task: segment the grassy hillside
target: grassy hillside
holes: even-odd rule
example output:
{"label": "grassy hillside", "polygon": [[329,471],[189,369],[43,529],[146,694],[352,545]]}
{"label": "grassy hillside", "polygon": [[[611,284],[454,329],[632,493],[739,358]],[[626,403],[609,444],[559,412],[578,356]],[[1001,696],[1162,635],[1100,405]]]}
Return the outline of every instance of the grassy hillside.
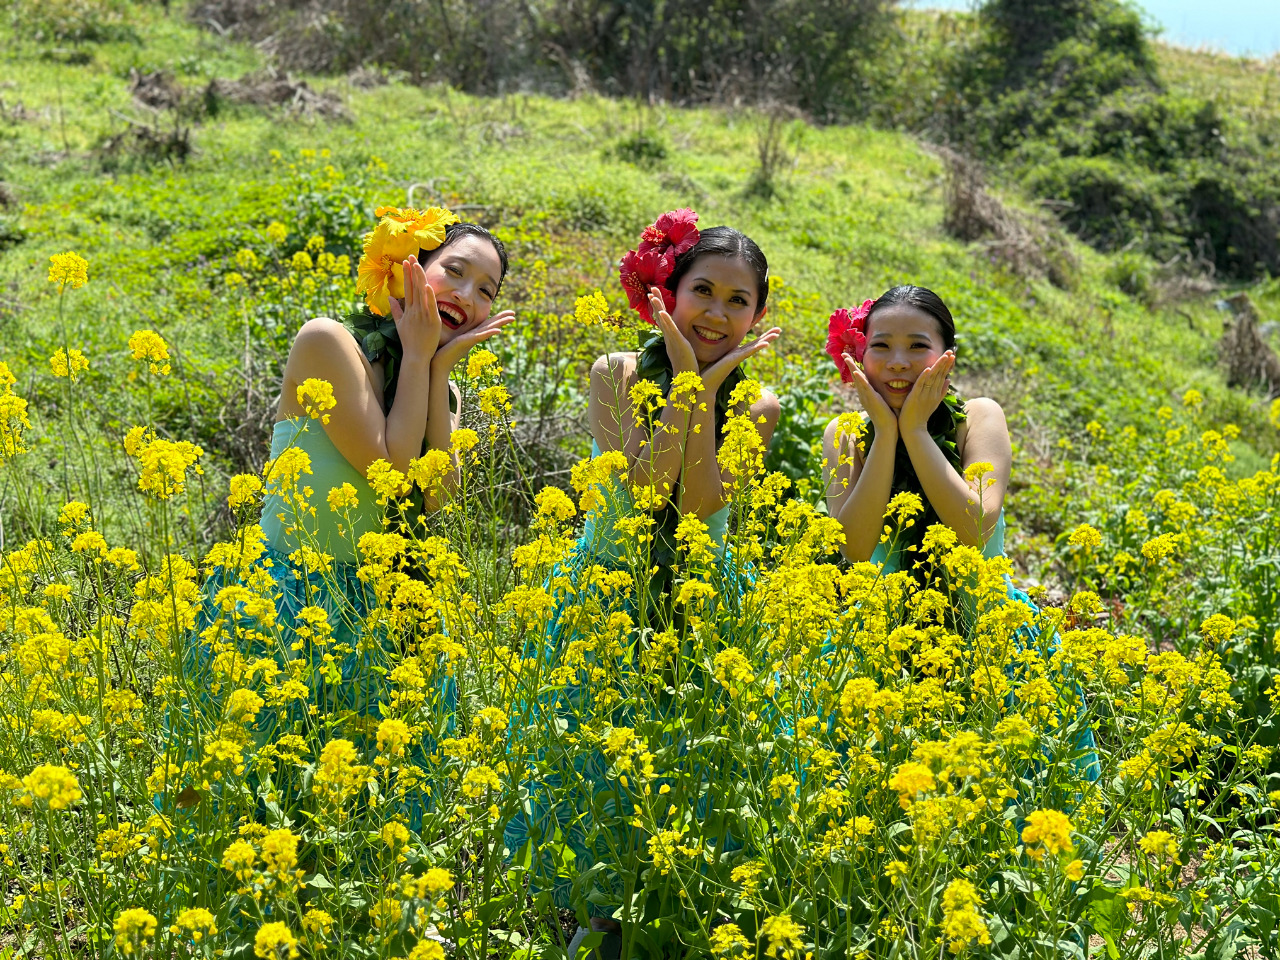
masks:
{"label": "grassy hillside", "polygon": [[[1009,958],[1277,955],[1280,884],[1280,566],[1280,401],[1228,386],[1217,353],[1236,292],[1129,250],[1106,256],[1071,240],[1008,183],[982,188],[955,156],[874,126],[811,126],[784,113],[522,95],[480,98],[376,75],[290,78],[270,72],[261,55],[158,7],[115,0],[57,0],[37,33],[21,18],[0,23],[0,812],[0,956],[146,957],[558,958],[590,906],[623,919],[630,956]],[[288,556],[262,547],[258,496],[281,364],[301,322],[354,306],[353,265],[377,205],[445,203],[502,235],[513,262],[500,298],[520,315],[491,345],[504,369],[454,370],[464,394],[463,482],[441,510],[359,539],[360,564],[334,564],[316,540]],[[622,505],[621,563],[566,576],[583,512],[611,477],[601,461],[570,472],[586,449],[584,373],[598,353],[635,344],[635,322],[582,326],[574,300],[599,287],[622,315],[615,263],[657,213],[684,204],[755,237],[772,264],[770,317],[786,334],[751,370],[784,400],[768,464],[797,480],[798,500],[733,442],[731,521],[724,555],[682,521],[670,595],[653,588],[652,513]],[[1041,607],[1015,602],[1007,564],[934,530],[913,572],[834,562],[840,526],[822,515],[815,441],[827,417],[852,405],[823,352],[827,313],[908,280],[938,289],[958,317],[961,390],[1001,401],[1016,441],[1010,551]],[[1162,51],[1169,84],[1220,84],[1233,124],[1270,107],[1269,74],[1223,58]],[[304,457],[282,455],[267,480],[297,510],[342,509],[345,493],[308,488]],[[50,258],[69,250],[88,259],[88,284],[62,290],[48,279]],[[1280,318],[1280,284],[1249,288],[1264,320]],[[553,805],[565,820],[524,836],[505,830]],[[379,504],[405,495],[397,478],[372,471]],[[88,361],[75,380],[56,373],[72,350]],[[355,600],[326,609],[336,588]]]}
{"label": "grassy hillside", "polygon": [[[588,97],[565,101],[520,95],[478,100],[446,89],[311,78],[307,84],[351,118],[337,121],[280,106],[240,103],[211,84],[263,68],[259,55],[151,6],[121,7],[132,40],[56,46],[6,35],[0,70],[1,175],[11,202],[3,212],[0,320],[6,356],[40,417],[56,422],[58,406],[46,359],[60,342],[55,293],[43,278],[49,254],[72,248],[90,260],[90,286],[68,296],[65,336],[90,356],[89,389],[100,397],[94,433],[106,441],[128,428],[124,341],[134,329],[152,326],[174,344],[186,379],[155,398],[169,427],[207,448],[209,486],[262,455],[273,378],[295,328],[311,313],[341,310],[351,291],[337,280],[318,292],[277,287],[263,301],[225,284],[241,248],[282,265],[319,234],[332,252],[355,255],[375,204],[432,199],[458,205],[508,239],[515,262],[505,296],[532,321],[502,348],[513,360],[551,335],[541,319],[570,313],[574,297],[597,286],[622,303],[612,264],[656,211],[691,204],[706,224],[730,223],[759,239],[780,282],[772,315],[786,330],[775,359],[760,364],[759,376],[800,400],[788,428],[796,445],[808,445],[820,416],[853,401],[832,387],[821,345],[827,312],[906,280],[934,287],[949,301],[959,320],[963,388],[992,394],[1009,408],[1024,462],[1049,466],[1090,421],[1154,430],[1153,410],[1195,387],[1208,398],[1207,416],[1239,422],[1245,443],[1266,457],[1275,445],[1258,400],[1225,388],[1214,353],[1223,318],[1210,297],[1155,308],[1122,292],[1126,264],[1075,245],[1070,290],[1016,274],[982,245],[957,243],[942,230],[944,167],[929,150],[908,136],[862,127],[812,127],[747,110],[652,107]],[[1179,84],[1222,72],[1231,104],[1267,103],[1268,74],[1223,58],[1165,50],[1163,62]],[[163,70],[180,90],[177,108],[153,110],[133,98],[130,77]],[[558,396],[517,396],[517,408],[577,414],[575,389],[557,386]],[[633,340],[622,330],[559,354],[578,376],[594,351]],[[186,159],[156,159],[167,136],[191,144]],[[1054,518],[1027,505],[1028,528],[1056,535]],[[759,165],[761,144],[771,136],[783,159],[769,172]],[[287,227],[287,239],[275,246],[263,232],[274,221]],[[564,427],[555,442],[579,451],[582,436]],[[250,377],[253,397],[236,407]]]}

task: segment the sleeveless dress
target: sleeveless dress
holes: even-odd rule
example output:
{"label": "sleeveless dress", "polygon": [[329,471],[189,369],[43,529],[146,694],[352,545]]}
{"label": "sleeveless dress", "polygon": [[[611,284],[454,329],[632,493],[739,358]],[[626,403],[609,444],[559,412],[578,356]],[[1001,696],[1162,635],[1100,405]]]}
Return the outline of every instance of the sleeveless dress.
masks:
{"label": "sleeveless dress", "polygon": [[[557,907],[571,908],[584,899],[590,916],[609,917],[621,901],[623,886],[620,878],[603,869],[593,872],[593,868],[626,859],[619,849],[636,849],[644,842],[639,831],[622,825],[631,808],[629,800],[606,776],[609,763],[599,750],[558,760],[544,756],[538,757],[540,772],[523,785],[528,799],[504,829],[504,843],[513,859],[527,862],[535,889],[550,889]],[[587,569],[597,564],[611,570],[627,569],[615,522],[635,509],[629,493],[616,481],[604,492],[606,505],[587,515],[582,533],[566,560],[554,568],[544,587],[549,591],[566,577],[571,584],[559,599],[540,649],[526,650],[526,656],[536,656],[553,666],[570,643],[579,636],[570,611],[588,600],[599,599],[604,610],[623,612],[633,619],[637,616],[636,600],[602,596],[596,587],[578,588]],[[721,597],[734,607],[744,593],[751,574],[736,567],[730,551],[725,550],[730,505],[726,505],[704,521],[721,557],[714,581]],[[553,713],[571,735],[578,727],[577,709],[586,691],[570,683],[543,700],[541,716]],[[555,856],[547,848],[568,849],[577,875],[591,873],[590,889],[583,890],[566,871],[557,869]],[[608,719],[616,727],[631,727],[634,714],[629,706],[621,703]],[[620,670],[638,670],[627,650],[635,648],[636,631],[620,643],[624,651]],[[590,838],[596,813],[609,820],[608,837]],[[529,705],[523,705],[523,723],[546,722],[535,718]],[[551,798],[550,790],[565,794],[557,803]],[[592,458],[602,453],[593,439]]]}
{"label": "sleeveless dress", "polygon": [[[214,600],[222,589],[243,585],[241,572],[220,566],[210,573],[202,589],[203,601],[184,658],[187,672],[208,694],[196,707],[215,725],[222,712],[215,662],[229,643],[244,661],[273,660],[282,671],[299,656],[310,660],[302,672],[308,689],[306,699],[294,700],[281,716],[275,708],[263,708],[252,734],[259,749],[290,728],[314,726],[324,714],[341,718],[339,728],[327,736],[350,739],[359,747],[372,747],[380,718],[378,705],[389,700],[388,671],[402,655],[396,644],[363,635],[363,623],[376,602],[372,588],[358,578],[359,560],[354,545],[364,533],[383,531],[383,512],[366,478],[342,456],[318,422],[298,417],[275,423],[270,454],[273,459],[292,446],[308,453],[312,472],[300,480],[315,491],[310,498],[316,514],[298,519],[277,493],[264,496],[261,521],[266,547],[252,567],[270,575],[274,600],[274,628],[262,614],[241,600],[230,613]],[[323,609],[332,632],[328,645],[313,645],[299,629],[307,624],[298,614],[307,607]],[[327,491],[346,483],[355,489],[359,504],[348,511],[351,529],[341,530],[343,520],[326,505]],[[307,571],[289,558],[303,544],[334,557],[328,571]],[[438,697],[449,727],[456,708],[456,685],[448,678],[427,695]],[[421,766],[436,746],[430,733],[411,753],[410,761]],[[405,811],[411,830],[420,826],[423,808],[413,801]]]}
{"label": "sleeveless dress", "polygon": [[[1084,727],[1076,735],[1073,746],[1077,755],[1072,765],[1091,782],[1100,778],[1100,766],[1096,752],[1096,739],[1092,728]],[[1003,508],[982,552],[983,558],[990,559],[1004,556],[1004,542],[1007,528]],[[904,553],[903,549],[887,550],[884,544],[878,544],[871,558],[872,563],[881,564],[884,574],[900,571]],[[1020,649],[1038,647],[1041,633],[1037,624],[1021,626],[1014,636],[1014,641]],[[1025,592],[1014,586],[1012,581],[1006,574],[1005,581],[1008,600],[1026,605],[1035,616],[1041,611]],[[1078,704],[1077,717],[1084,713],[1083,695],[1077,684],[1072,683]],[[1016,685],[1017,680],[1012,667],[1006,667],[1006,673]],[[1007,706],[1013,706],[1013,692],[1008,695]],[[1051,649],[1057,650],[1056,641]]]}

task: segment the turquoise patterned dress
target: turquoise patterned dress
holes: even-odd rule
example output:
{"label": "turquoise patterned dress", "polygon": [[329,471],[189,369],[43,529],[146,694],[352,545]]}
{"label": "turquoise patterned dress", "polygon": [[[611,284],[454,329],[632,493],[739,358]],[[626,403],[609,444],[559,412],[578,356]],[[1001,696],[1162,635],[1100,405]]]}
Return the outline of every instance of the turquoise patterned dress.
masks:
{"label": "turquoise patterned dress", "polygon": [[[231,639],[244,661],[273,660],[282,671],[299,656],[310,659],[301,672],[308,688],[306,700],[294,700],[286,710],[264,707],[252,732],[256,747],[263,747],[284,733],[304,733],[315,744],[317,717],[339,717],[339,726],[319,738],[342,737],[372,749],[381,704],[389,700],[388,671],[402,654],[386,640],[370,642],[362,627],[376,602],[371,587],[358,578],[359,561],[354,545],[364,533],[383,531],[383,511],[365,477],[342,456],[317,421],[298,418],[276,422],[270,451],[273,459],[292,446],[308,453],[312,473],[301,478],[313,491],[314,516],[298,517],[277,493],[264,496],[261,525],[265,538],[265,551],[252,567],[265,570],[273,582],[275,627],[248,603],[239,600],[229,612],[214,600],[221,591],[243,583],[237,569],[213,569],[203,587],[203,602],[183,661],[193,687],[210,691],[197,708],[204,716],[202,725],[206,730],[215,727],[225,708],[216,687],[214,639],[224,644]],[[298,629],[307,625],[299,616],[307,608],[323,609],[332,634],[327,644],[313,645]],[[442,700],[427,712],[447,718],[436,735],[446,732],[456,708],[456,685],[448,678],[427,693]],[[347,513],[348,526],[324,502],[329,491],[345,483],[355,489],[359,504]],[[289,557],[305,544],[334,558],[328,571],[308,571]],[[409,760],[423,767],[436,745],[430,733]],[[406,812],[412,829],[421,825],[422,808],[414,804]]]}
{"label": "turquoise patterned dress", "polygon": [[[630,799],[607,777],[608,761],[598,750],[564,757],[539,756],[535,775],[523,785],[527,798],[505,829],[504,844],[516,862],[528,861],[535,889],[550,890],[557,906],[570,909],[584,902],[590,916],[610,917],[621,902],[626,882],[611,867],[645,842],[641,832],[622,825],[631,810]],[[554,569],[545,587],[550,590],[558,578],[568,577],[573,586],[560,596],[540,649],[526,650],[526,656],[540,656],[549,667],[558,663],[567,645],[580,636],[571,622],[571,609],[598,595],[594,588],[580,593],[577,587],[588,568],[597,564],[612,570],[627,569],[616,521],[634,510],[630,495],[616,483],[604,492],[607,506],[587,516],[581,536],[566,561]],[[704,521],[719,550],[720,564],[712,580],[725,606],[720,614],[730,616],[747,588],[749,574],[737,568],[725,546],[730,508],[728,504]],[[544,723],[550,714],[566,725],[565,735],[577,731],[585,690],[570,684],[536,705],[525,705],[523,723]],[[634,620],[638,615],[635,599],[620,600],[602,597],[604,609],[623,610]],[[633,726],[635,713],[623,703],[608,720],[616,727]],[[622,642],[625,651],[620,670],[634,670],[635,633]],[[557,865],[557,860],[573,862],[571,871]],[[593,440],[592,457],[601,455]],[[561,795],[558,802],[552,802],[551,792]],[[651,593],[647,600],[659,602]]]}
{"label": "turquoise patterned dress", "polygon": [[[1076,753],[1074,765],[1090,782],[1100,778],[1100,766],[1096,752],[1096,739],[1092,728],[1082,727],[1076,735],[1073,747]],[[987,559],[1003,557],[1006,526],[1003,508],[983,550],[983,557]],[[871,557],[871,563],[881,564],[884,573],[892,573],[901,570],[905,549],[889,551],[883,544],[879,544]],[[1038,626],[1029,624],[1023,626],[1015,633],[1014,640],[1019,650],[1039,649],[1041,632]],[[1014,586],[1012,581],[1006,574],[1005,581],[1009,601],[1025,604],[1035,616],[1041,611],[1025,592]],[[1083,694],[1075,683],[1062,678],[1073,688],[1078,704],[1077,717],[1084,714]],[[1009,666],[1006,670],[1010,679],[1016,683],[1018,678]],[[1048,652],[1057,650],[1056,640]],[[1010,693],[1008,706],[1012,706],[1013,693]]]}

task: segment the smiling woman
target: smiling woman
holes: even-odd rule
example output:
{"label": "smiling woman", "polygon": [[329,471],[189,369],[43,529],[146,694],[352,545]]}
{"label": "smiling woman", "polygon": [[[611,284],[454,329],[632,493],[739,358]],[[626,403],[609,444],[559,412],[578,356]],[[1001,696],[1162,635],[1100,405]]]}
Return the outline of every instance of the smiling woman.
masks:
{"label": "smiling woman", "polygon": [[[711,571],[700,584],[732,610],[746,579],[725,546],[737,458],[724,451],[766,450],[779,417],[779,400],[743,377],[741,362],[770,346],[781,331],[775,326],[748,343],[745,339],[766,315],[768,264],[756,243],[728,226],[698,231],[692,210],[678,210],[659,216],[621,263],[621,281],[637,314],[656,327],[640,351],[602,355],[591,370],[588,416],[593,442],[589,501],[595,505],[568,560],[554,569],[546,587],[559,598],[540,655],[558,673],[573,675],[550,709],[573,730],[592,690],[578,679],[575,665],[585,644],[614,670],[630,670],[641,656],[639,636],[669,626],[674,607],[673,568],[697,554]],[[608,934],[601,954],[617,956],[619,926],[607,916],[629,900],[632,882],[611,866],[619,861],[618,850],[638,841],[630,831],[619,835],[582,810],[604,811],[607,761],[599,752],[568,768],[546,761],[546,782],[529,784],[530,805],[507,825],[505,845],[512,851],[528,851],[534,886],[550,887],[560,907],[583,907],[593,916],[592,927],[583,926],[568,952],[573,958],[592,929]],[[583,610],[602,606],[611,632],[608,651],[582,635]],[[561,836],[572,850],[576,883],[547,854]],[[629,581],[635,565],[644,568],[643,585],[627,598],[616,577]],[[547,785],[562,784],[562,798],[552,803]]]}
{"label": "smiling woman", "polygon": [[[263,492],[261,527],[244,526],[247,563],[222,562],[211,572],[186,658],[187,673],[209,694],[198,708],[214,718],[222,717],[220,664],[243,659],[297,666],[293,651],[307,649],[312,668],[304,672],[313,703],[331,704],[350,715],[367,719],[387,697],[387,679],[369,652],[381,641],[362,626],[376,603],[374,585],[361,577],[360,563],[377,547],[388,498],[401,499],[411,482],[421,488],[423,509],[432,509],[456,479],[458,464],[450,439],[459,422],[459,397],[448,376],[473,346],[491,337],[515,317],[510,311],[491,312],[508,264],[502,244],[481,227],[460,223],[449,211],[380,208],[378,225],[365,239],[358,290],[365,294],[367,310],[343,323],[327,318],[313,318],[299,330],[285,367],[280,408],[262,481],[246,476],[249,492]],[[268,617],[246,597],[245,584],[266,575],[275,599]],[[447,683],[432,693],[451,714],[455,689]],[[421,807],[404,810],[411,824],[420,823]],[[278,646],[269,638],[276,624],[286,644]],[[415,755],[425,764],[424,743]],[[306,720],[296,710],[289,722]],[[322,502],[310,503],[313,487]]]}
{"label": "smiling woman", "polygon": [[[316,442],[333,450],[362,476],[379,459],[407,475],[411,461],[428,451],[448,451],[450,435],[459,423],[459,399],[448,378],[451,370],[469,351],[515,318],[510,310],[492,316],[492,306],[506,272],[508,258],[500,242],[481,226],[463,223],[439,207],[423,212],[379,207],[380,223],[366,238],[358,289],[366,295],[367,310],[340,323],[324,317],[311,320],[299,332],[286,363],[277,428],[304,415],[296,390],[310,378],[330,382],[337,405]],[[456,479],[456,461],[442,478],[442,489],[425,491],[428,508]]]}

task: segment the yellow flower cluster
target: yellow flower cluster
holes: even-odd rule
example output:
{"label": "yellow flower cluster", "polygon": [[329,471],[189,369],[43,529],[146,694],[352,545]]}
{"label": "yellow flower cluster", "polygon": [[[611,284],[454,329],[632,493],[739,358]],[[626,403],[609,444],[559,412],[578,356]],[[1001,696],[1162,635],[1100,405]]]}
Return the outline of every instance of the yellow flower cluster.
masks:
{"label": "yellow flower cluster", "polygon": [[169,360],[168,346],[161,336],[152,330],[140,330],[129,336],[128,345],[134,360],[147,363],[151,374],[156,375],[168,375],[171,371]]}
{"label": "yellow flower cluster", "polygon": [[87,276],[88,264],[86,260],[73,252],[51,255],[48,276],[48,282],[57,284],[61,294],[67,286],[77,289],[87,284]]}

